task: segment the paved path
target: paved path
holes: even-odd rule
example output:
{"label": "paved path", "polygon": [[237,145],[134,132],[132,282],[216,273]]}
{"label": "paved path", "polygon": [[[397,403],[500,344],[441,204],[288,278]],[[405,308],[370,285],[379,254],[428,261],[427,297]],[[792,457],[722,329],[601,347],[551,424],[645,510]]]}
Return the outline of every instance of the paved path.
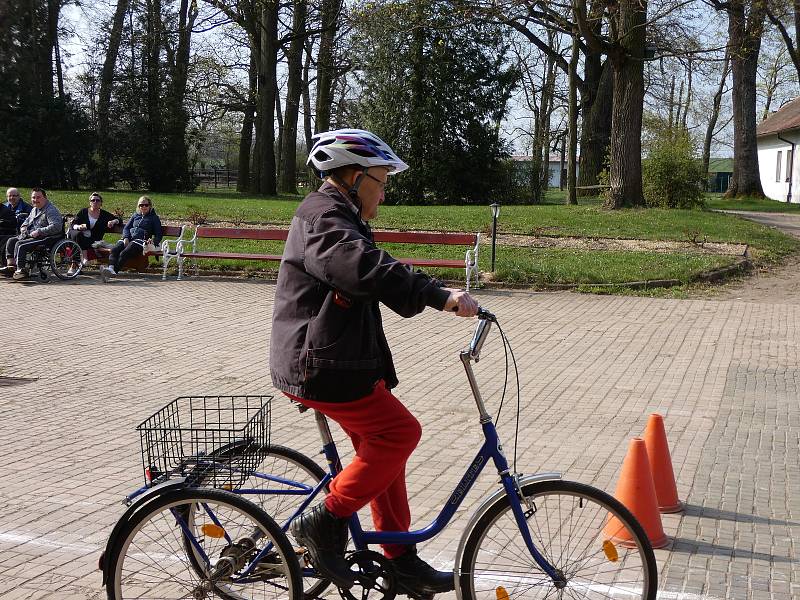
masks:
{"label": "paved path", "polygon": [[[688,504],[685,514],[664,516],[664,527],[673,540],[670,549],[657,551],[664,600],[800,598],[797,542],[800,538],[800,422],[798,357],[800,308],[792,305],[553,294],[482,292],[479,300],[497,313],[514,347],[521,373],[522,404],[519,469],[526,472],[557,469],[566,476],[613,491],[629,438],[642,432],[649,412],[664,413],[681,497]],[[273,284],[253,281],[120,279],[104,287],[84,278],[81,282],[24,285],[0,282],[0,303],[13,318],[4,321],[0,376],[39,375],[37,381],[0,387],[0,444],[6,457],[0,476],[0,596],[4,598],[104,598],[95,561],[111,527],[122,511],[119,499],[140,482],[139,441],[133,426],[178,395],[261,393],[271,390],[267,366]],[[478,439],[475,413],[456,353],[471,335],[471,322],[428,310],[412,321],[386,313],[387,330],[401,371],[400,395],[424,423],[424,439],[408,466],[415,523],[425,523],[451,490]],[[494,477],[486,475],[444,535],[422,548],[422,554],[441,567],[451,560],[461,528]],[[313,426],[279,400],[274,421],[274,438],[310,452],[317,446]],[[496,335],[488,343],[477,371],[492,407],[502,385],[502,352]],[[514,402],[507,401],[500,429],[510,438]]]}
{"label": "paved path", "polygon": [[737,215],[744,218],[772,227],[780,229],[787,233],[796,237],[800,237],[800,215],[795,213],[780,213],[749,211],[721,210],[720,212]]}
{"label": "paved path", "polygon": [[[701,292],[717,299],[765,303],[774,303],[800,305],[800,257],[791,257],[779,265],[768,267],[727,283]],[[780,230],[796,237],[800,237],[800,214],[744,211],[719,211],[739,216]]]}

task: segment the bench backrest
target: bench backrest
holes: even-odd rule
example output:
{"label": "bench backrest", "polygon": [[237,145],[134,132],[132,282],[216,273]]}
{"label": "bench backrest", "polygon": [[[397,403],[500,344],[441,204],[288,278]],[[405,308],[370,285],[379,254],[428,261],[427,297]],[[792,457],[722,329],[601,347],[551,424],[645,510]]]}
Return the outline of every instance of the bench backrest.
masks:
{"label": "bench backrest", "polygon": [[198,227],[195,234],[198,239],[203,238],[241,239],[250,240],[269,240],[286,241],[288,236],[288,230],[268,229],[231,228],[217,227]]}
{"label": "bench backrest", "polygon": [[[478,239],[476,234],[437,232],[414,232],[378,231],[373,233],[376,242],[426,244],[437,244],[474,246]],[[287,241],[288,230],[282,229],[255,229],[211,227],[197,227],[197,238],[214,238]]]}
{"label": "bench backrest", "polygon": [[376,242],[401,243],[424,244],[463,245],[474,246],[477,241],[477,236],[474,234],[460,233],[434,232],[409,232],[387,231],[378,231],[372,233]]}
{"label": "bench backrest", "polygon": [[[163,225],[162,223],[162,235],[166,237],[179,237],[181,234],[183,228],[181,226]],[[124,226],[123,224],[119,224],[108,231],[118,234],[122,234]]]}

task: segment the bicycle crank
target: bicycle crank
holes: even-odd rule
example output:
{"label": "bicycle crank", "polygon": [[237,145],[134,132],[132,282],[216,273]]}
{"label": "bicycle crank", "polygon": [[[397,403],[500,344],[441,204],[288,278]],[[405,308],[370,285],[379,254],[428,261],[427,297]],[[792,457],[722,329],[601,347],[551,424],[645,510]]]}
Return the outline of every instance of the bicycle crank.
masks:
{"label": "bicycle crank", "polygon": [[339,592],[343,600],[393,600],[396,595],[396,576],[389,560],[379,553],[368,550],[363,550],[348,554],[345,559],[350,569],[356,573],[355,579],[356,583],[351,589],[339,588]]}

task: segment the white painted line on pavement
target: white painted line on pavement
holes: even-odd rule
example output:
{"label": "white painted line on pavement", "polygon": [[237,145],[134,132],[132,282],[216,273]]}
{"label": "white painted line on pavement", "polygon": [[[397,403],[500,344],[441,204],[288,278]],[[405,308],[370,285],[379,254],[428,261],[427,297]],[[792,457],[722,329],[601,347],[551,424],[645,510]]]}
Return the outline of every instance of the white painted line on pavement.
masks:
{"label": "white painted line on pavement", "polygon": [[63,542],[42,537],[35,537],[30,535],[26,535],[9,533],[0,533],[0,543],[9,543],[30,545],[50,548],[54,550],[65,551],[71,551],[81,553],[100,552],[102,548],[96,545]]}

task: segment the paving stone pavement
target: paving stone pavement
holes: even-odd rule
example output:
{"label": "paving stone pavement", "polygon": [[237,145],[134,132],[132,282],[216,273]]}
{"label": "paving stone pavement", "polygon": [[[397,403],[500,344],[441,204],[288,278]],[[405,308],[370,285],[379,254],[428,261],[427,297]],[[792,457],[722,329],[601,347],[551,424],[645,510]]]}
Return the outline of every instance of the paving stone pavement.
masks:
{"label": "paving stone pavement", "polygon": [[[480,302],[496,313],[513,346],[520,371],[522,393],[518,469],[526,473],[559,469],[566,477],[613,491],[629,438],[642,433],[649,413],[664,413],[679,493],[687,505],[686,512],[662,518],[672,546],[656,551],[661,579],[660,599],[687,600],[800,598],[797,542],[800,538],[800,423],[798,354],[800,307],[775,304],[487,291],[478,293]],[[24,285],[0,281],[0,301],[6,310],[0,368],[0,442],[7,458],[0,473],[0,592],[1,598],[104,598],[95,562],[111,527],[124,509],[119,500],[141,482],[140,448],[135,425],[173,398],[183,395],[269,393],[268,352],[273,284],[264,281],[120,279],[104,286],[83,276],[79,282]],[[479,442],[476,412],[456,353],[470,338],[473,322],[429,310],[411,321],[383,312],[402,380],[397,392],[424,424],[423,441],[409,462],[408,480],[415,525],[428,523],[454,486]],[[496,479],[485,473],[444,534],[420,549],[436,566],[451,566],[455,546],[468,517]],[[286,402],[278,399],[273,416],[273,439],[313,454],[318,446],[311,415],[298,416]],[[493,334],[476,369],[489,406],[496,410],[503,379],[503,354],[498,335]],[[515,401],[507,399],[499,424],[510,456]],[[9,378],[38,376],[24,384]]]}

